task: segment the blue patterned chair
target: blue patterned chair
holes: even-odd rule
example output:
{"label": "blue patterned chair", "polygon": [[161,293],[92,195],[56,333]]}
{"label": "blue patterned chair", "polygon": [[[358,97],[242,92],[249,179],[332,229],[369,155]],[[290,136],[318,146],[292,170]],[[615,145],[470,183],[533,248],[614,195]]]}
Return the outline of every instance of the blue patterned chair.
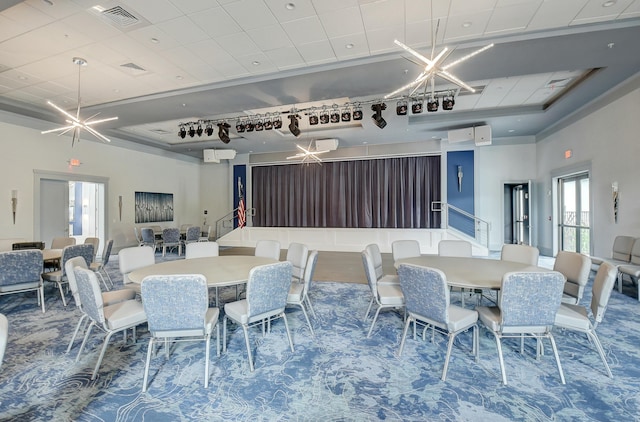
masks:
{"label": "blue patterned chair", "polygon": [[80,244],[78,245],[73,245],[65,247],[62,251],[61,260],[61,269],[54,271],[42,273],[42,277],[43,281],[51,282],[56,284],[60,292],[64,307],[67,306],[64,290],[63,289],[64,285],[68,284],[68,280],[65,268],[65,263],[70,259],[79,256],[84,257],[87,267],[93,262],[94,252],[94,248],[92,244]]}
{"label": "blue patterned chair", "polygon": [[141,241],[139,246],[148,246],[152,248],[154,252],[160,247],[162,242],[159,240],[157,240],[153,229],[148,227],[140,228]]}
{"label": "blue patterned chair", "polygon": [[114,241],[115,240],[111,239],[106,242],[100,262],[92,262],[89,268],[95,272],[99,275],[103,283],[106,287],[105,277],[102,275],[106,275],[106,280],[109,280],[112,289],[114,286],[113,281],[108,273],[105,268],[109,261]]}
{"label": "blue patterned chair", "polygon": [[162,233],[162,256],[165,256],[167,248],[177,248],[179,257],[181,255],[182,249],[182,242],[180,236],[180,232],[179,228],[165,228]]}
{"label": "blue patterned chair", "polygon": [[223,321],[223,350],[226,351],[226,342],[227,320],[231,320],[243,328],[250,369],[254,371],[254,366],[248,332],[249,325],[262,324],[263,332],[265,323],[279,318],[283,319],[291,351],[293,352],[294,348],[285,312],[288,294],[290,290],[292,278],[292,264],[286,261],[277,263],[264,265],[253,268],[249,274],[245,299],[225,304],[224,308],[225,314]]}
{"label": "blue patterned chair", "polygon": [[155,342],[164,342],[167,358],[169,354],[169,343],[180,341],[205,341],[205,358],[204,387],[208,388],[209,376],[209,359],[210,339],[214,326],[216,330],[216,350],[218,357],[220,353],[219,341],[218,308],[208,306],[208,289],[206,279],[201,275],[193,274],[191,275],[162,275],[145,277],[141,284],[141,295],[151,337],[149,341],[142,388],[143,392],[147,391],[149,367],[152,353]]}
{"label": "blue patterned chair", "polygon": [[[87,269],[87,265],[85,259],[81,256],[68,259],[65,264],[65,270],[69,286],[77,308],[82,311],[82,305],[79,293],[74,271],[76,267]],[[136,291],[131,289],[123,289],[119,290],[114,290],[101,293],[104,305],[107,306],[127,300],[135,299]],[[69,353],[78,334],[83,324],[87,319],[87,314],[82,312],[82,315],[77,324],[76,328],[67,348],[66,353]]]}
{"label": "blue patterned chair", "polygon": [[536,339],[536,356],[539,356],[540,344],[539,339],[548,338],[551,343],[562,384],[566,384],[555,341],[551,331],[561,302],[565,280],[564,276],[558,272],[513,272],[505,274],[503,278],[499,298],[498,307],[476,307],[481,322],[495,335],[503,384],[507,385],[507,381],[501,343],[501,338],[516,338],[531,337]]}
{"label": "blue patterned chair", "polygon": [[604,364],[608,377],[613,378],[601,343],[595,331],[598,324],[602,321],[613,289],[617,278],[617,271],[615,266],[605,261],[600,264],[593,283],[592,290],[591,310],[595,324],[590,321],[586,307],[574,304],[562,303],[556,315],[555,322],[555,326],[564,329],[585,333],[595,346]]}
{"label": "blue patterned chair", "polygon": [[287,305],[292,305],[300,307],[307,322],[309,328],[312,335],[315,336],[312,326],[309,319],[306,307],[308,306],[311,313],[315,315],[315,314],[308,298],[308,292],[318,258],[318,251],[314,250],[309,254],[307,262],[305,265],[305,273],[303,277],[303,283],[292,283],[287,299]]}
{"label": "blue patterned chair", "polygon": [[436,331],[442,332],[448,336],[448,343],[444,366],[440,380],[445,381],[454,340],[458,334],[472,328],[473,332],[472,339],[472,352],[477,361],[478,339],[477,324],[478,312],[450,304],[450,294],[444,273],[438,269],[406,264],[401,264],[398,269],[401,289],[404,295],[406,311],[408,315],[406,319],[399,350],[399,356],[402,355],[405,340],[411,323],[422,323],[432,327]]}
{"label": "blue patterned chair", "polygon": [[364,269],[368,282],[372,296],[364,319],[366,322],[374,302],[376,303],[377,309],[366,337],[370,337],[376,322],[379,314],[382,309],[392,309],[404,307],[404,297],[399,284],[386,284],[378,283],[372,257],[365,249],[361,253]]}
{"label": "blue patterned chair", "polygon": [[3,358],[5,353],[6,347],[8,340],[8,327],[9,329],[8,321],[5,315],[0,314],[0,367],[2,366]]}
{"label": "blue patterned chair", "polygon": [[42,312],[45,313],[45,308],[43,284],[41,277],[43,269],[43,256],[41,251],[36,249],[24,250],[0,252],[0,295],[12,294],[30,291],[37,291],[38,303],[41,304]]}
{"label": "blue patterned chair", "polygon": [[186,229],[185,239],[184,240],[184,245],[186,245],[190,243],[197,242],[199,241],[201,235],[201,231],[199,226],[191,226]]}
{"label": "blue patterned chair", "polygon": [[100,354],[92,375],[91,380],[95,379],[110,339],[113,334],[133,328],[133,339],[135,343],[135,327],[148,321],[141,302],[134,300],[126,300],[109,306],[105,306],[96,274],[92,271],[84,268],[75,267],[74,272],[77,283],[80,300],[82,307],[82,311],[86,313],[91,322],[87,329],[76,359],[78,361],[94,326],[102,330],[106,333]]}

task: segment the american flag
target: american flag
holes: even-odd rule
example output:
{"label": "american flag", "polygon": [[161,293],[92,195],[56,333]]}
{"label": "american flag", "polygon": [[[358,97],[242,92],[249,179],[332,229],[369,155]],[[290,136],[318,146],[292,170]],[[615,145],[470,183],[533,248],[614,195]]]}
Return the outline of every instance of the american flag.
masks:
{"label": "american flag", "polygon": [[246,214],[245,203],[243,193],[242,184],[240,178],[238,178],[238,191],[239,201],[237,210],[238,224],[238,228],[243,228],[246,223]]}

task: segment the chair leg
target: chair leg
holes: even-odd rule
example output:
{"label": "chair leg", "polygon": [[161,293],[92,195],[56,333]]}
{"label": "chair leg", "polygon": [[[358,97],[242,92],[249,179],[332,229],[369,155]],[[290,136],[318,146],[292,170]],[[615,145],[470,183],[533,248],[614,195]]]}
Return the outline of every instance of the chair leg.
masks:
{"label": "chair leg", "polygon": [[558,370],[561,380],[562,384],[566,384],[564,375],[559,356],[555,341],[553,336],[550,332],[548,336],[549,338],[552,346],[556,361]]}
{"label": "chair leg", "polygon": [[365,322],[368,318],[368,316],[374,301],[374,300],[373,296],[370,301],[364,319]]}
{"label": "chair leg", "polygon": [[87,315],[83,314],[79,320],[77,324],[73,335],[67,349],[65,353],[67,354],[69,353],[78,334],[80,329],[84,322],[86,322]]}
{"label": "chair leg", "polygon": [[146,392],[147,391],[148,383],[148,375],[150,363],[153,347],[154,342],[154,338],[152,336],[149,341],[145,366],[143,378],[142,392]]}
{"label": "chair leg", "polygon": [[315,337],[315,334],[312,326],[307,313],[305,309],[304,301],[302,301],[299,306],[300,306],[303,312],[305,318],[307,322],[309,328],[312,335],[313,336]]}
{"label": "chair leg", "polygon": [[314,309],[311,301],[309,297],[307,296],[306,295],[305,299],[307,303],[312,316],[315,318],[316,318],[315,310]]}
{"label": "chair leg", "polygon": [[103,267],[99,270],[102,271],[109,281],[111,288],[114,288],[114,284],[112,279],[111,278],[109,274],[106,270],[104,266],[101,266]]}
{"label": "chair leg", "polygon": [[225,352],[226,352],[227,348],[227,316],[225,315],[223,319],[223,344],[222,351]]}
{"label": "chair leg", "polygon": [[281,315],[280,315],[284,321],[286,331],[288,338],[289,343],[291,352],[294,352],[294,347],[291,334],[286,316],[286,315],[283,311]]}
{"label": "chair leg", "polygon": [[449,333],[448,336],[449,337],[446,356],[442,374],[441,379],[442,381],[446,381],[446,377],[448,369],[449,362],[451,354],[453,343],[455,339],[456,335],[455,333]]}
{"label": "chair leg", "polygon": [[370,338],[372,331],[378,316],[381,309],[381,308],[379,305],[374,317],[367,335],[367,338]]}
{"label": "chair leg", "polygon": [[220,323],[219,325],[216,321],[216,354],[219,358],[220,354]]}
{"label": "chair leg", "polygon": [[210,348],[210,333],[208,333],[207,335],[206,333],[205,348],[205,359],[204,388],[208,388],[209,380],[209,370]]}
{"label": "chair leg", "polygon": [[96,378],[98,370],[100,366],[107,348],[110,339],[114,332],[108,332],[104,340],[98,360],[96,364],[92,375],[91,380],[93,380]]}
{"label": "chair leg", "polygon": [[406,320],[404,328],[398,353],[398,356],[401,356],[403,351],[404,345],[406,338],[406,336],[412,321],[412,317],[410,315]]}
{"label": "chair leg", "polygon": [[92,329],[96,322],[92,321],[88,327],[85,333],[85,335],[81,344],[80,348],[76,357],[75,362],[78,362],[81,354],[83,350],[90,335]]}
{"label": "chair leg", "polygon": [[500,338],[498,334],[494,332],[494,336],[496,340],[498,356],[499,357],[499,361],[501,372],[503,385],[507,385],[507,381],[505,368]]}
{"label": "chair leg", "polygon": [[67,306],[66,298],[65,300],[65,295],[63,289],[62,283],[57,283],[61,296],[64,308],[65,307]]}
{"label": "chair leg", "polygon": [[44,292],[44,288],[42,284],[38,290],[38,293],[41,304],[43,314],[44,312],[45,314],[45,309]]}
{"label": "chair leg", "polygon": [[246,347],[247,349],[250,371],[253,372],[254,370],[254,366],[253,362],[248,333],[248,328],[247,326],[243,324],[242,326],[244,334]]}
{"label": "chair leg", "polygon": [[100,271],[95,271],[95,273],[99,276],[106,291],[109,291],[110,289],[106,282],[104,277],[103,276]]}
{"label": "chair leg", "polygon": [[590,337],[594,344],[603,362],[606,369],[607,373],[610,378],[613,378],[613,376],[609,366],[601,343],[597,335],[594,331],[588,331],[587,334]]}

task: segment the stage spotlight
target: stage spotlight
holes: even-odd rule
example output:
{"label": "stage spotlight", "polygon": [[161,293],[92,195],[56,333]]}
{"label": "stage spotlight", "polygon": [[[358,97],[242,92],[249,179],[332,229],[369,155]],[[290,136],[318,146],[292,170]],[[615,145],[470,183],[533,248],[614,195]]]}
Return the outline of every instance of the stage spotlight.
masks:
{"label": "stage spotlight", "polygon": [[199,137],[202,136],[202,135],[204,131],[201,123],[199,121],[196,132]]}
{"label": "stage spotlight", "polygon": [[192,123],[188,131],[189,136],[193,138],[195,136],[196,132],[195,128],[194,127]]}
{"label": "stage spotlight", "polygon": [[206,135],[208,136],[212,136],[213,132],[213,128],[211,123],[207,123],[205,130]]}
{"label": "stage spotlight", "polygon": [[372,104],[371,109],[376,112],[372,115],[372,119],[376,125],[377,126],[381,129],[383,129],[387,124],[387,123],[382,116],[382,111],[386,109],[386,104],[384,103],[379,103],[377,104]]}
{"label": "stage spotlight", "polygon": [[178,134],[180,138],[184,139],[185,138],[187,133],[184,125],[181,125],[179,129],[179,130]]}
{"label": "stage spotlight", "polygon": [[319,123],[319,119],[314,107],[310,113],[309,114],[309,125],[316,125]]}
{"label": "stage spotlight", "polygon": [[237,133],[241,133],[245,132],[246,127],[243,121],[239,120],[236,123],[236,131]]}
{"label": "stage spotlight", "polygon": [[333,123],[339,123],[340,121],[340,112],[338,106],[339,105],[334,104],[330,113],[330,122]]}
{"label": "stage spotlight", "polygon": [[219,128],[218,132],[218,136],[221,141],[227,145],[230,141],[229,134],[229,130],[230,126],[228,123],[224,122],[217,124],[218,128]]}
{"label": "stage spotlight", "polygon": [[279,114],[276,114],[274,118],[273,119],[273,128],[276,129],[281,129],[282,127],[282,120]]}
{"label": "stage spotlight", "polygon": [[329,116],[329,112],[326,106],[323,106],[322,110],[320,114],[319,119],[321,124],[325,124],[329,123],[330,118]]}
{"label": "stage spotlight", "polygon": [[412,112],[413,114],[417,114],[422,113],[423,109],[423,104],[422,100],[415,100],[415,98],[412,102]]}
{"label": "stage spotlight", "polygon": [[273,122],[270,114],[266,114],[264,124],[264,129],[267,130],[271,130],[273,127]]}
{"label": "stage spotlight", "polygon": [[397,115],[401,116],[402,115],[406,115],[407,113],[408,106],[406,101],[402,100],[400,101],[398,101],[396,105],[396,111]]}
{"label": "stage spotlight", "polygon": [[298,116],[296,114],[293,114],[288,116],[289,120],[290,118],[290,123],[288,126],[289,129],[292,134],[297,137],[300,136],[301,132],[299,128]]}
{"label": "stage spotlight", "polygon": [[433,98],[429,98],[427,102],[427,111],[430,112],[436,112],[438,109],[439,105],[439,101],[437,97],[431,97]]}
{"label": "stage spotlight", "polygon": [[454,96],[452,95],[448,95],[444,97],[443,98],[442,106],[443,110],[452,110],[455,104]]}
{"label": "stage spotlight", "polygon": [[248,119],[245,125],[246,131],[247,132],[253,132],[255,128],[255,125],[252,119]]}
{"label": "stage spotlight", "polygon": [[257,117],[255,123],[255,130],[258,131],[262,131],[264,128],[264,124],[261,115],[257,115]]}
{"label": "stage spotlight", "polygon": [[360,106],[358,105],[353,109],[352,114],[352,118],[354,121],[358,121],[363,119],[363,112]]}
{"label": "stage spotlight", "polygon": [[351,111],[349,107],[347,106],[345,106],[341,114],[341,120],[344,122],[349,122],[351,119]]}

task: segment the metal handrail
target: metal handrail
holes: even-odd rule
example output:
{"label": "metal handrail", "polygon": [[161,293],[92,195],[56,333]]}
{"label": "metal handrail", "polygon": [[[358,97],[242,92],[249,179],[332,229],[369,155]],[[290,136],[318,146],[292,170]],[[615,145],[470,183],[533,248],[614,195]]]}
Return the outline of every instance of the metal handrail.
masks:
{"label": "metal handrail", "polygon": [[[215,235],[215,240],[216,240],[234,230],[234,221],[237,217],[238,208],[235,208],[224,216],[218,219],[215,224],[216,228]],[[245,215],[250,216],[255,216],[255,208],[249,208],[245,210]]]}
{"label": "metal handrail", "polygon": [[[489,249],[489,241],[490,223],[478,217],[459,208],[444,202],[438,201],[431,202],[431,211],[436,212],[442,212],[441,228],[449,228],[450,215],[452,211],[457,215],[459,215],[473,222],[474,232],[474,236],[469,236],[475,239],[474,240]],[[454,227],[453,228],[465,233],[461,229]]]}

